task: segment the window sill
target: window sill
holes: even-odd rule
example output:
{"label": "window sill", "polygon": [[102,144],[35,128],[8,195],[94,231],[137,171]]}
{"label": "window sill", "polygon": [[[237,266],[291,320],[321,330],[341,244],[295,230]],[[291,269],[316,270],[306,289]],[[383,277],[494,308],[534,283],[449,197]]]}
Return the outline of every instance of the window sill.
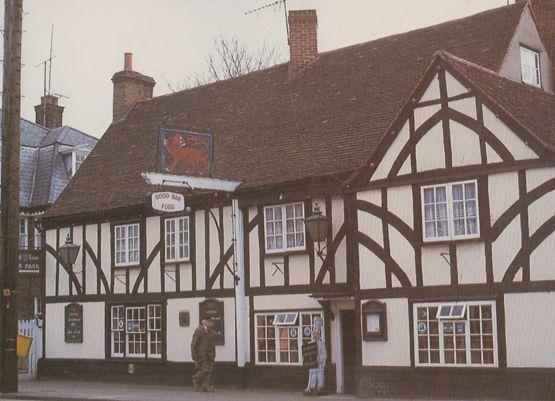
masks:
{"label": "window sill", "polygon": [[137,264],[119,265],[114,265],[114,269],[126,269],[139,268],[141,267],[140,263],[135,263]]}
{"label": "window sill", "polygon": [[431,240],[424,240],[420,242],[421,247],[422,246],[447,245],[462,243],[483,242],[484,240],[482,236],[477,236],[479,237],[465,238],[453,239],[435,240],[429,241]]}
{"label": "window sill", "polygon": [[181,260],[173,260],[169,261],[165,260],[163,263],[164,266],[178,265],[184,263],[192,263],[191,259],[185,259]]}
{"label": "window sill", "polygon": [[155,364],[159,364],[163,363],[163,359],[160,357],[154,358],[156,357],[149,357],[148,359],[144,357],[120,357],[112,356],[107,359],[107,361],[112,362],[136,363]]}
{"label": "window sill", "polygon": [[268,257],[275,256],[284,256],[295,255],[308,254],[308,252],[305,247],[304,249],[287,250],[279,251],[265,251],[265,252],[264,256]]}

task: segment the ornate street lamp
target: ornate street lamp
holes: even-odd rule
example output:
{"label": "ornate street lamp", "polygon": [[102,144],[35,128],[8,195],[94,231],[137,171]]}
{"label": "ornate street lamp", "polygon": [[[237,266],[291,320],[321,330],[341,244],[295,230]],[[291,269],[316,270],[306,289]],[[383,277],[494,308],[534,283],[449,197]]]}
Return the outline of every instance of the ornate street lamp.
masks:
{"label": "ornate street lamp", "polygon": [[71,269],[72,269],[80,249],[80,245],[73,244],[71,239],[69,235],[67,235],[64,245],[60,246],[58,250],[64,263]]}
{"label": "ornate street lamp", "polygon": [[329,217],[322,214],[317,203],[314,207],[313,214],[309,217],[304,220],[308,232],[313,241],[318,243],[317,254],[319,258],[323,261],[325,257],[324,252],[326,248],[326,244],[322,245],[320,244],[326,241],[327,234],[330,227],[331,222]]}

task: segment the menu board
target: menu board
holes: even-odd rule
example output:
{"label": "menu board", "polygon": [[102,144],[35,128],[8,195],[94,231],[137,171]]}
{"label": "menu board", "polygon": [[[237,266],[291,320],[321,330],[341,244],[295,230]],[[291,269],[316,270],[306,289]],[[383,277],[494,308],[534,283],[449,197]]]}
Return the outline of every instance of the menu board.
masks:
{"label": "menu board", "polygon": [[71,303],[65,307],[65,343],[83,343],[83,306],[75,303]]}
{"label": "menu board", "polygon": [[224,302],[214,299],[207,299],[199,304],[199,324],[202,324],[202,316],[207,316],[211,317],[214,324],[213,329],[212,327],[213,333],[214,343],[217,345],[225,345],[224,317]]}
{"label": "menu board", "polygon": [[318,367],[318,350],[316,342],[310,342],[302,345],[303,366],[311,368],[315,368]]}

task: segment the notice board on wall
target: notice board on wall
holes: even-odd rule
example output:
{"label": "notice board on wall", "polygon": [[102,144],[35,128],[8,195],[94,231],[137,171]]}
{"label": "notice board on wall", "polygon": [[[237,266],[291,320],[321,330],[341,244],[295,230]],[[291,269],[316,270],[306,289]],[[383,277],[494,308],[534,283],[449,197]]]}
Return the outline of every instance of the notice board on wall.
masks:
{"label": "notice board on wall", "polygon": [[64,330],[66,343],[83,343],[83,306],[79,304],[75,303],[71,303],[65,307],[65,326]]}

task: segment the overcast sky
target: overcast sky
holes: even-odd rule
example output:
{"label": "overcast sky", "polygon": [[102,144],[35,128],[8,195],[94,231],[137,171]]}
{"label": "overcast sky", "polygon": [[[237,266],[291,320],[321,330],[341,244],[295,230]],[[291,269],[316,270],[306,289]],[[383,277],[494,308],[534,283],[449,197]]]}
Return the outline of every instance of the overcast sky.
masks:
{"label": "overcast sky", "polygon": [[[265,42],[278,48],[284,61],[288,59],[284,10],[275,6],[245,16],[244,12],[270,3],[276,0],[24,0],[24,20],[22,84],[22,117],[35,121],[34,105],[39,104],[43,89],[43,68],[35,66],[49,56],[51,26],[54,25],[54,56],[52,75],[52,92],[68,96],[59,101],[65,108],[63,122],[100,138],[112,120],[112,75],[123,68],[123,52],[134,52],[133,69],[156,79],[155,96],[170,92],[167,83],[178,83],[186,77],[206,71],[206,57],[211,51],[213,38],[219,34],[229,37],[235,37],[253,49]],[[287,0],[288,9],[316,9],[318,18],[318,51],[325,51],[462,17],[507,4],[506,0]]]}

